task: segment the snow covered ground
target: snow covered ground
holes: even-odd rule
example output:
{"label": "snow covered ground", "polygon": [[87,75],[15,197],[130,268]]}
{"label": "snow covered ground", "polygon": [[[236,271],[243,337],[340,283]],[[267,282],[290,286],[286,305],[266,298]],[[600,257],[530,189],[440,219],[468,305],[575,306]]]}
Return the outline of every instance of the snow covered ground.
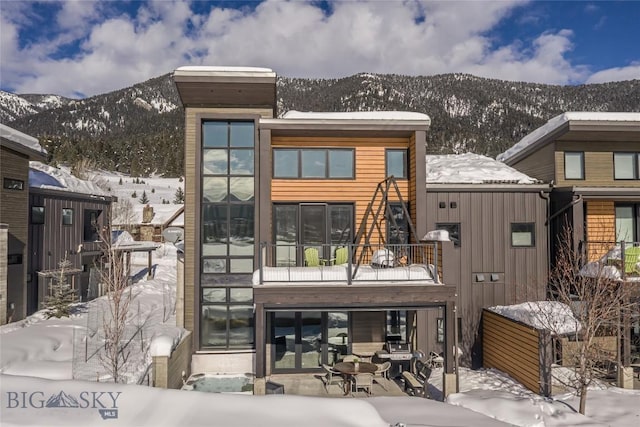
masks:
{"label": "snow covered ground", "polygon": [[[459,393],[449,396],[446,403],[412,397],[377,397],[361,399],[291,396],[244,396],[155,389],[144,386],[72,380],[74,331],[85,330],[90,303],[79,305],[70,319],[46,319],[40,312],[20,322],[0,327],[0,425],[8,426],[101,425],[138,426],[311,426],[473,426],[486,427],[506,425],[531,426],[637,426],[640,421],[640,392],[609,388],[590,390],[586,417],[576,413],[570,408],[577,408],[577,399],[570,395],[555,396],[551,399],[546,399],[532,393],[502,372],[494,370],[461,370]],[[167,290],[175,291],[175,248],[168,244],[154,254],[155,277],[146,281],[144,273],[134,286],[142,315],[147,321],[149,337],[161,335],[179,336],[183,331],[175,326],[175,318],[166,316]],[[130,367],[127,378],[134,384],[148,363],[148,353],[142,352]],[[435,369],[430,378],[430,393],[437,398],[442,390],[442,372]],[[135,261],[139,273],[146,267],[146,254]],[[97,376],[107,381],[104,371]]]}

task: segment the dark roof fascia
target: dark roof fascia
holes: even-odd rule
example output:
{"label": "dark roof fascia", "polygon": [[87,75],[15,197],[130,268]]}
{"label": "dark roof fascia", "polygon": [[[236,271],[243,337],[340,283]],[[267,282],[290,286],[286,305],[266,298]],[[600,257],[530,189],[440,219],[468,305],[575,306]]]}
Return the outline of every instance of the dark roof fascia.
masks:
{"label": "dark roof fascia", "polygon": [[635,200],[640,200],[640,191],[638,188],[618,187],[579,187],[575,186],[573,187],[555,187],[552,191],[563,192],[568,192],[577,195],[582,195],[583,197],[608,199],[613,198],[622,197]]}
{"label": "dark roof fascia", "polygon": [[505,164],[512,166],[527,157],[531,154],[539,150],[558,139],[561,136],[570,130],[570,121],[567,121],[543,136],[539,139],[533,142],[513,156],[504,161]]}
{"label": "dark roof fascia", "polygon": [[2,146],[3,146],[11,150],[27,156],[29,160],[38,161],[47,161],[47,153],[35,150],[5,138],[0,138]]}
{"label": "dark roof fascia", "polygon": [[46,189],[37,187],[29,187],[29,192],[32,194],[36,194],[53,197],[65,199],[80,199],[88,202],[92,202],[101,201],[107,203],[117,202],[117,197],[113,196],[99,195],[94,195],[85,193],[81,193],[63,190]]}
{"label": "dark roof fascia", "polygon": [[533,192],[537,193],[541,192],[550,192],[551,188],[549,184],[457,184],[453,183],[449,184],[431,183],[426,183],[426,189],[427,193],[432,192],[486,192],[490,193],[507,192]]}

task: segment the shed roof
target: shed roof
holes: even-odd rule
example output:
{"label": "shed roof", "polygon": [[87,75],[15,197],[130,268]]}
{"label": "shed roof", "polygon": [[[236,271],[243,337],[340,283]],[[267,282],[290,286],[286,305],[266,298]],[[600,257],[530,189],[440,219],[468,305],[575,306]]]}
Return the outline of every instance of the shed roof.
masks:
{"label": "shed roof", "polygon": [[569,131],[572,123],[589,123],[596,124],[604,128],[611,128],[614,130],[621,125],[631,124],[637,126],[637,130],[640,131],[640,113],[636,112],[566,112],[551,119],[545,124],[527,135],[509,149],[497,156],[497,160],[502,162],[509,163],[517,157],[551,142],[551,136],[555,134],[561,134]]}

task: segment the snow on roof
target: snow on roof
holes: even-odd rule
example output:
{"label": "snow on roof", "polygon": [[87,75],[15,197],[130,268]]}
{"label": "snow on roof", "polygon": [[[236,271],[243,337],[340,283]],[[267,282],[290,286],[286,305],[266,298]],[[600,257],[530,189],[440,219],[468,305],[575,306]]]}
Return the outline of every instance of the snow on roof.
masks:
{"label": "snow on roof", "polygon": [[232,76],[245,77],[258,76],[275,77],[275,74],[272,69],[267,68],[255,67],[231,66],[182,66],[175,70],[174,74],[180,76],[192,76],[196,75],[207,76]]}
{"label": "snow on roof", "polygon": [[45,154],[46,156],[47,151],[39,144],[39,140],[32,136],[28,135],[10,127],[0,123],[0,135],[1,137],[20,145],[30,150],[36,151],[40,154]]}
{"label": "snow on roof", "polygon": [[29,172],[29,184],[30,188],[36,188],[63,191],[90,195],[95,196],[110,196],[110,194],[91,181],[83,180],[73,176],[67,168],[57,168],[35,161],[31,161]]}
{"label": "snow on roof", "polygon": [[378,120],[401,121],[425,121],[430,124],[430,117],[423,113],[404,111],[374,111],[342,112],[302,112],[294,110],[290,110],[281,117],[284,119],[319,120]]}
{"label": "snow on roof", "polygon": [[551,119],[545,124],[527,135],[509,149],[497,156],[497,161],[505,162],[514,157],[520,152],[533,145],[569,121],[579,121],[586,122],[590,121],[605,122],[640,122],[640,113],[634,112],[566,112]]}
{"label": "snow on roof", "polygon": [[537,301],[535,302],[527,302],[517,305],[489,307],[489,310],[508,318],[521,322],[537,329],[547,330],[558,335],[562,335],[576,332],[580,330],[580,326],[579,322],[575,317],[570,307],[565,304],[554,301]]}
{"label": "snow on roof", "polygon": [[500,162],[488,157],[472,153],[467,153],[463,154],[441,155],[426,155],[427,179],[427,183],[466,184],[493,184],[497,183],[504,184],[535,184],[540,182],[535,179],[530,177]]}

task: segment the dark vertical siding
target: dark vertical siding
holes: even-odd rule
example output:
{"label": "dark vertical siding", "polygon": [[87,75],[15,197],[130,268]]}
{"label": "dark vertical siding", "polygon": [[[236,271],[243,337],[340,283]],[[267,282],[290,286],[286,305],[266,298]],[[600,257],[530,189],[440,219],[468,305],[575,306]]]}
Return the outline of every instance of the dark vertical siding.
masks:
{"label": "dark vertical siding", "polygon": [[[463,328],[471,325],[464,318],[478,316],[481,308],[497,305],[506,305],[544,298],[548,274],[547,257],[547,230],[545,224],[547,213],[546,201],[536,192],[506,191],[493,188],[482,191],[437,191],[427,186],[427,230],[433,230],[438,222],[460,223],[460,247],[446,246],[443,256],[454,259],[455,271],[445,271],[446,284],[456,285],[458,292],[458,316],[463,317]],[[511,222],[533,222],[535,226],[535,248],[515,248],[511,246]],[[485,282],[475,282],[475,276],[480,273],[484,274]],[[491,273],[498,274],[498,280],[493,283],[490,279]],[[439,202],[445,202],[446,208],[439,208]],[[457,208],[451,208],[451,202],[457,202]]]}
{"label": "dark vertical siding", "polygon": [[[84,210],[102,210],[100,226],[107,226],[110,213],[110,201],[94,198],[89,196],[85,197],[73,193],[41,191],[37,189],[31,189],[30,196],[30,206],[45,206],[45,224],[29,224],[29,240],[30,250],[28,264],[28,272],[31,276],[31,280],[28,285],[29,303],[30,311],[37,309],[41,302],[37,300],[38,277],[36,272],[57,269],[65,258],[71,262],[71,268],[82,269],[82,258],[83,254],[99,251],[101,246],[97,241],[84,241]],[[62,208],[73,209],[73,225],[62,225]],[[81,282],[76,286],[83,286]],[[83,293],[83,297],[87,296]]]}

